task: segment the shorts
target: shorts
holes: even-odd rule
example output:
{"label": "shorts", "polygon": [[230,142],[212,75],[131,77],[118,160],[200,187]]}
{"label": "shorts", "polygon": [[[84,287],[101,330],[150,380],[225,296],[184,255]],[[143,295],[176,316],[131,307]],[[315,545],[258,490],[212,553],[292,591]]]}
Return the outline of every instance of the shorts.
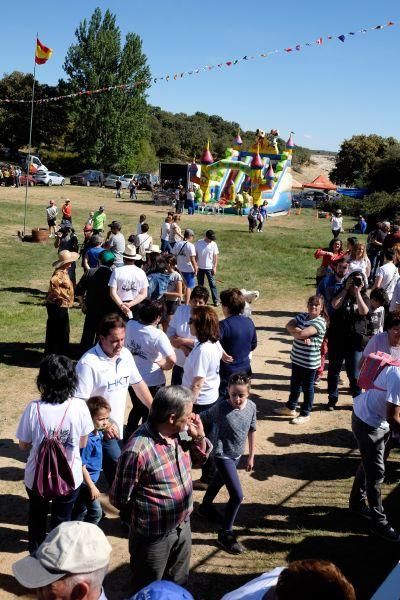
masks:
{"label": "shorts", "polygon": [[176,311],[179,304],[180,303],[176,300],[165,300],[166,312],[168,316],[174,315]]}
{"label": "shorts", "polygon": [[185,283],[187,288],[192,289],[195,287],[196,283],[196,278],[194,273],[192,272],[181,272],[182,277]]}
{"label": "shorts", "polygon": [[55,217],[54,219],[48,219],[47,222],[49,227],[54,226],[55,226],[56,222],[56,221]]}

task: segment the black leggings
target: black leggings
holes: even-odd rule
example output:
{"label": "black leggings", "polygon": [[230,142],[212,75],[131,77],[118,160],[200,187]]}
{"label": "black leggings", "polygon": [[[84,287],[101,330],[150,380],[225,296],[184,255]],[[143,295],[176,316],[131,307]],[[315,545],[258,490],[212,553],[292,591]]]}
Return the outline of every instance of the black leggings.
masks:
{"label": "black leggings", "polygon": [[229,499],[226,505],[222,526],[223,531],[229,532],[232,531],[233,527],[238,511],[243,500],[243,493],[237,470],[237,465],[239,458],[235,459],[229,458],[223,458],[216,456],[215,463],[217,470],[206,492],[203,500],[203,504],[211,504],[221,489],[225,485],[229,494]]}

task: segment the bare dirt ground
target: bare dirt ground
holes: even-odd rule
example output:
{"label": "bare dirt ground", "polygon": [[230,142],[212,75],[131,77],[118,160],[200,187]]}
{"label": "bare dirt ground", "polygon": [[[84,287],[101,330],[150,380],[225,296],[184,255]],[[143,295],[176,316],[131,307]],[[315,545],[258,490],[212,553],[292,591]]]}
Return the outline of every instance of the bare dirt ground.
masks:
{"label": "bare dirt ground", "polygon": [[334,165],[334,156],[321,154],[311,154],[311,160],[313,164],[308,165],[301,168],[301,172],[294,171],[293,174],[296,179],[301,183],[308,183],[314,180],[317,176],[322,175],[329,178],[329,174],[332,169]]}

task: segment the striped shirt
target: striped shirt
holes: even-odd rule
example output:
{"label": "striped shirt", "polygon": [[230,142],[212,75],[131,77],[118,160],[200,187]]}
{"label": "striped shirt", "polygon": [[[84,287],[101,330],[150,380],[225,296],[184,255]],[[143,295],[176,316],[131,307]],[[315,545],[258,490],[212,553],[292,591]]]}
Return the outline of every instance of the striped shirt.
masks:
{"label": "striped shirt", "polygon": [[320,351],[326,329],[326,322],[324,318],[320,316],[310,320],[308,313],[301,313],[295,317],[296,326],[302,329],[312,326],[317,330],[316,334],[309,338],[311,343],[307,344],[302,340],[294,339],[292,348],[291,357],[292,362],[299,366],[310,369],[317,369],[321,363],[321,356]]}
{"label": "striped shirt", "polygon": [[207,450],[204,454],[196,444],[182,440],[178,433],[171,444],[146,422],[132,435],[124,449],[118,462],[116,476],[110,494],[110,502],[119,509],[129,504],[132,506],[132,527],[135,532],[148,536],[160,536],[172,530],[188,519],[193,509],[192,492],[191,463],[198,467],[206,461],[213,446],[207,441]]}

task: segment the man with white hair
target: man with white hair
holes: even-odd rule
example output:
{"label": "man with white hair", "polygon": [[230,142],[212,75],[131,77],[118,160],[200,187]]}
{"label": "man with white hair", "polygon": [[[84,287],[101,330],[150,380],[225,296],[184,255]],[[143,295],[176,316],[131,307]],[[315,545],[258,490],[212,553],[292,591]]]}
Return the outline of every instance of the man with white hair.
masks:
{"label": "man with white hair", "polygon": [[103,600],[107,600],[102,585],[107,572],[112,548],[102,530],[92,523],[73,521],[62,523],[49,533],[34,555],[26,557],[14,563],[12,567],[15,578],[22,586],[36,591],[39,600]]}

